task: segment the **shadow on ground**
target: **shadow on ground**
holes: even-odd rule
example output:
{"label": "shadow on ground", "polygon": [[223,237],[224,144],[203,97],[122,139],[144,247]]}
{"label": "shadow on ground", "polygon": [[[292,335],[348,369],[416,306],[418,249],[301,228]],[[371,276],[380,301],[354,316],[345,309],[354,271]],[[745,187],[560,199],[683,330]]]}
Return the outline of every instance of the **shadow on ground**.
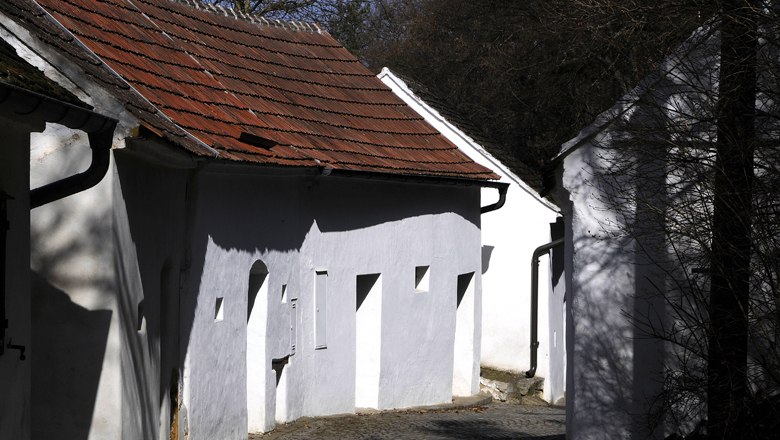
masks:
{"label": "shadow on ground", "polygon": [[[459,439],[465,439],[514,440],[518,439],[529,440],[565,440],[565,435],[560,434],[546,435],[536,435],[532,434],[508,427],[503,426],[499,423],[482,420],[435,420],[430,422],[431,427],[427,427],[423,430],[428,434],[438,438]],[[551,420],[551,424],[558,425],[559,423]],[[563,423],[560,424],[562,428]]]}

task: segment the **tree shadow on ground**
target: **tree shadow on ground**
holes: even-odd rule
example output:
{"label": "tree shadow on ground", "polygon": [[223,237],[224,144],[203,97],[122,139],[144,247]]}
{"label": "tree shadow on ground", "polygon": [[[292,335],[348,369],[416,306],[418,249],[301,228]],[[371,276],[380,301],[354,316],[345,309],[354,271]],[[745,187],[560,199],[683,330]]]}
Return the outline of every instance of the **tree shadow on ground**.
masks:
{"label": "tree shadow on ground", "polygon": [[[565,434],[538,435],[529,433],[521,429],[508,426],[503,426],[499,423],[483,420],[479,421],[467,420],[435,420],[430,423],[436,427],[426,427],[422,429],[430,434],[435,434],[441,438],[462,439],[516,440],[519,439],[528,440],[565,440]],[[555,425],[556,421],[551,420],[550,423]],[[563,426],[563,421],[558,422]]]}

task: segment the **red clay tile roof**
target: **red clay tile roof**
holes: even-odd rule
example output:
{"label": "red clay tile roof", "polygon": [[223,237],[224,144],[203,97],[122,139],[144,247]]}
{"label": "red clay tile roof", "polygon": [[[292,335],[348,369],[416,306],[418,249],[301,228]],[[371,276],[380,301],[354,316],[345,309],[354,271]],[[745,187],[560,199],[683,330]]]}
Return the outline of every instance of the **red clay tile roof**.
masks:
{"label": "red clay tile roof", "polygon": [[326,32],[313,25],[270,21],[204,5],[194,0],[36,0],[2,0],[0,8],[41,39],[57,47],[118,96],[148,129],[196,154],[230,160],[290,166],[328,166],[336,170],[360,171],[484,180],[499,177],[472,161],[429,125]]}

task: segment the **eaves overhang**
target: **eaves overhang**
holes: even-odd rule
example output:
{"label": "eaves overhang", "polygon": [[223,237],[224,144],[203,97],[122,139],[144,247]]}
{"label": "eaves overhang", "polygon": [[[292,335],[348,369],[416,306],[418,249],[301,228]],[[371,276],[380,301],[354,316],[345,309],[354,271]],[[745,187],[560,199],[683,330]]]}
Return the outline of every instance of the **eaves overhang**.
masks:
{"label": "eaves overhang", "polygon": [[17,117],[34,121],[58,124],[72,129],[79,130],[89,133],[99,133],[108,130],[112,132],[117,123],[117,120],[100,114],[88,109],[71,104],[25,89],[0,81],[0,106],[4,111]]}

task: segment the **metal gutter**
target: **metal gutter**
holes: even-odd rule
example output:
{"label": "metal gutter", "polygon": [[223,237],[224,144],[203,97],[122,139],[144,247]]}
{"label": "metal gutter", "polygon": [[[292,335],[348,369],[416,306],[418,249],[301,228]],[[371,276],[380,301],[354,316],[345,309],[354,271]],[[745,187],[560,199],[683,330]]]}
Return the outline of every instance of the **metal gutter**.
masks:
{"label": "metal gutter", "polygon": [[494,188],[498,190],[499,194],[499,200],[493,204],[481,207],[480,212],[484,214],[501,208],[504,204],[506,200],[506,194],[510,184],[505,182],[499,182],[495,181],[432,176],[391,174],[385,173],[341,170],[335,170],[326,166],[320,168],[320,173],[324,176],[330,176],[360,178],[374,180],[429,184],[459,185],[464,186],[477,186],[485,188]]}
{"label": "metal gutter", "polygon": [[[399,91],[408,97],[410,101],[405,100],[413,109],[416,104],[426,113],[437,122],[443,125],[449,130],[461,141],[465,143],[484,159],[488,161],[497,173],[515,183],[519,188],[550,209],[558,211],[558,207],[548,201],[518,175],[494,156],[470,134],[458,127],[456,123],[447,119],[435,105],[428,102],[419,95],[410,84],[415,82],[401,76],[387,67],[383,67],[377,77],[385,83],[385,78],[400,90]],[[470,157],[467,151],[462,152]]]}
{"label": "metal gutter", "polygon": [[67,103],[24,89],[5,83],[0,83],[0,105],[8,106],[10,111],[22,118],[31,118],[87,132],[92,153],[92,162],[86,171],[32,190],[30,194],[30,209],[34,208],[68,196],[92,187],[102,180],[110,163],[110,152],[117,121],[84,108]]}
{"label": "metal gutter", "polygon": [[499,194],[499,200],[493,204],[485,206],[480,209],[481,214],[494,211],[500,209],[505,204],[507,191],[510,184],[506,184],[506,186],[497,187]]}
{"label": "metal gutter", "polygon": [[92,160],[88,169],[81,173],[50,183],[30,191],[30,210],[88,189],[98,184],[103,178],[108,170],[110,163],[110,153],[113,135],[113,127],[109,130],[96,133],[88,133],[92,156]]}
{"label": "metal gutter", "polygon": [[321,174],[327,176],[352,177],[374,180],[403,181],[414,183],[443,184],[488,187],[492,188],[509,187],[509,183],[487,180],[471,179],[448,177],[421,175],[413,175],[395,174],[365,171],[337,170],[326,166],[320,167]]}
{"label": "metal gutter", "polygon": [[554,248],[564,243],[564,238],[560,238],[538,247],[533,251],[531,265],[532,272],[531,279],[531,321],[530,352],[531,362],[530,369],[524,373],[527,378],[534,378],[537,368],[537,353],[539,345],[538,336],[538,278],[539,258]]}

